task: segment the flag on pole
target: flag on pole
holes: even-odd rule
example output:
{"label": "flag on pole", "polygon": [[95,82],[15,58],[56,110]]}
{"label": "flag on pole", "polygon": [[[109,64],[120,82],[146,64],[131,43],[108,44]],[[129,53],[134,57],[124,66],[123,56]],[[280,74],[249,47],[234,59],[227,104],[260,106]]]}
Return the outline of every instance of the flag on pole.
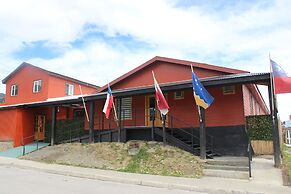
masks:
{"label": "flag on pole", "polygon": [[155,90],[156,94],[156,98],[158,109],[160,110],[161,114],[166,115],[168,113],[169,109],[168,103],[167,102],[157,82],[154,75],[154,72],[152,72],[154,81]]}
{"label": "flag on pole", "polygon": [[106,101],[104,105],[103,112],[105,113],[106,117],[106,119],[108,119],[110,114],[110,111],[113,105],[113,97],[111,89],[110,90],[110,86],[108,83],[108,89]]}
{"label": "flag on pole", "polygon": [[287,93],[291,93],[291,76],[290,78],[287,74],[277,63],[270,59],[271,67],[272,74],[274,83],[274,88],[275,94]]}
{"label": "flag on pole", "polygon": [[192,75],[192,80],[193,92],[194,96],[197,106],[200,106],[206,109],[211,105],[214,100],[214,99],[208,92],[201,83],[196,75],[193,70],[193,68],[191,65]]}

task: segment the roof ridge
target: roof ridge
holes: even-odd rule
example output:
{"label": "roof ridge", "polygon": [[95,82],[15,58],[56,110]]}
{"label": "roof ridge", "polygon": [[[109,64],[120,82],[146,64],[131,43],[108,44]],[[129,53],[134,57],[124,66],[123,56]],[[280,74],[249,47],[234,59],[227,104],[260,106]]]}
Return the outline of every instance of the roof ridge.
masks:
{"label": "roof ridge", "polygon": [[2,82],[4,85],[7,81],[9,79],[21,69],[25,67],[26,66],[30,66],[34,68],[36,68],[49,74],[50,75],[61,78],[70,80],[74,82],[80,83],[80,84],[95,88],[97,89],[100,88],[100,87],[93,84],[76,79],[71,77],[54,72],[50,71],[45,69],[31,64],[27,62],[22,62],[18,67],[2,80]]}

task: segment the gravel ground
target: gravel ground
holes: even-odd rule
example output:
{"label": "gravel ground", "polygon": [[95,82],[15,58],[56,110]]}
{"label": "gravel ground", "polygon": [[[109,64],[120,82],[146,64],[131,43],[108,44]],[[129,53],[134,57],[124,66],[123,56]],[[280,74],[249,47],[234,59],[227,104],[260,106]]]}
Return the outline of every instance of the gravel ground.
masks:
{"label": "gravel ground", "polygon": [[[203,164],[198,157],[194,156],[191,154],[175,147],[169,146],[164,146],[160,143],[155,142],[151,142],[133,141],[135,142],[121,143],[106,143],[84,144],[77,143],[63,144],[54,146],[50,146],[21,157],[24,159],[32,160],[36,161],[69,165],[103,169],[117,170],[120,171],[141,173],[176,176],[191,177],[198,177],[202,176]],[[136,154],[135,152],[138,147],[138,151]]]}
{"label": "gravel ground", "polygon": [[13,142],[0,142],[0,152],[8,150],[8,149],[13,148]]}

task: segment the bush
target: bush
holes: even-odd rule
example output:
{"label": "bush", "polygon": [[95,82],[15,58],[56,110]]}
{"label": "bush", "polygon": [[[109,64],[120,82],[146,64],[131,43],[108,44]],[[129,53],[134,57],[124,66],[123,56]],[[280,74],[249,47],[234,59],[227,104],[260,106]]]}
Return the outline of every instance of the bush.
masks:
{"label": "bush", "polygon": [[251,140],[272,140],[272,119],[270,115],[257,115],[255,116],[250,116],[246,117],[246,124],[247,132]]}

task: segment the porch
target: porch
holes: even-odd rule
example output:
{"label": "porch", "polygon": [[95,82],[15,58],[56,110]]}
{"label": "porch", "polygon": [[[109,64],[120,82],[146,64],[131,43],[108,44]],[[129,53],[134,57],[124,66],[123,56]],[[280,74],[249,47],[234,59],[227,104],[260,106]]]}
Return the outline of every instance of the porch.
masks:
{"label": "porch", "polygon": [[[106,92],[84,97],[89,114],[89,122],[85,122],[85,127],[88,131],[88,142],[117,141],[126,141],[132,138],[141,137],[145,140],[152,140],[153,138],[161,139],[161,126],[157,123],[158,119],[154,121],[154,124],[150,122],[149,113],[151,107],[146,108],[146,103],[145,96],[151,96],[154,92],[154,87],[141,87],[137,88],[127,89],[113,91],[113,95],[120,103],[116,103],[119,107],[119,117],[125,119],[119,119],[118,122],[114,121],[112,115],[110,120],[106,120],[102,115],[102,109],[106,96]],[[203,135],[205,139],[204,143],[206,151],[207,145],[214,151],[219,148],[219,152],[223,154],[223,152],[235,148],[231,151],[240,150],[244,150],[244,155],[249,141],[245,133],[244,117],[234,118],[235,114],[230,111],[224,111],[226,107],[222,105],[220,108],[214,107],[217,119],[209,119],[213,114],[205,113],[207,135]],[[175,141],[179,144],[185,143],[190,141],[191,146],[196,144],[201,145],[201,129],[198,124],[198,114],[196,118],[197,111],[193,103],[184,103],[183,110],[180,109],[180,115],[173,109],[178,110],[180,106],[179,103],[183,101],[178,101],[170,103],[170,107],[176,107],[171,109],[165,125],[165,132],[168,143]],[[260,84],[268,86],[270,92],[270,76],[267,72],[266,74],[246,74],[230,75],[201,79],[202,83],[211,91],[215,92],[216,88],[229,85],[234,85],[238,87],[245,84]],[[31,105],[28,107],[43,106],[52,106],[51,134],[50,141],[53,146],[56,142],[55,140],[56,120],[56,111],[57,107],[64,104],[81,103],[82,99],[80,98],[76,100],[49,102]],[[185,96],[191,94],[191,89],[192,85],[191,81],[185,81],[177,83],[161,84],[162,91],[168,94],[170,102],[174,92],[184,90],[190,92],[186,92]],[[135,102],[145,102],[137,107],[133,100],[132,106],[131,119],[126,119],[128,113],[122,106],[123,100],[129,97],[136,98],[140,98],[143,100]],[[187,118],[186,121],[183,119],[183,125],[176,126],[177,122],[175,118]],[[274,141],[278,138],[278,129],[275,128]],[[187,137],[184,142],[178,140],[178,136]],[[222,130],[226,130],[229,135],[223,135]],[[184,125],[189,122],[188,117],[191,119],[190,126]],[[226,143],[225,138],[232,144]],[[234,144],[239,145],[239,147],[233,147]],[[145,135],[136,135],[141,132]],[[211,142],[211,136],[215,137]],[[274,145],[279,146],[277,141]],[[242,93],[237,93],[240,97]],[[186,108],[188,112],[183,112]],[[245,143],[240,144],[240,140]],[[218,101],[222,98],[217,97]],[[224,118],[230,118],[228,121]],[[277,153],[280,153],[276,147]],[[231,123],[225,124],[226,121]],[[216,124],[221,122],[224,124]],[[227,113],[227,116],[222,114]],[[224,147],[218,145],[224,145]]]}

